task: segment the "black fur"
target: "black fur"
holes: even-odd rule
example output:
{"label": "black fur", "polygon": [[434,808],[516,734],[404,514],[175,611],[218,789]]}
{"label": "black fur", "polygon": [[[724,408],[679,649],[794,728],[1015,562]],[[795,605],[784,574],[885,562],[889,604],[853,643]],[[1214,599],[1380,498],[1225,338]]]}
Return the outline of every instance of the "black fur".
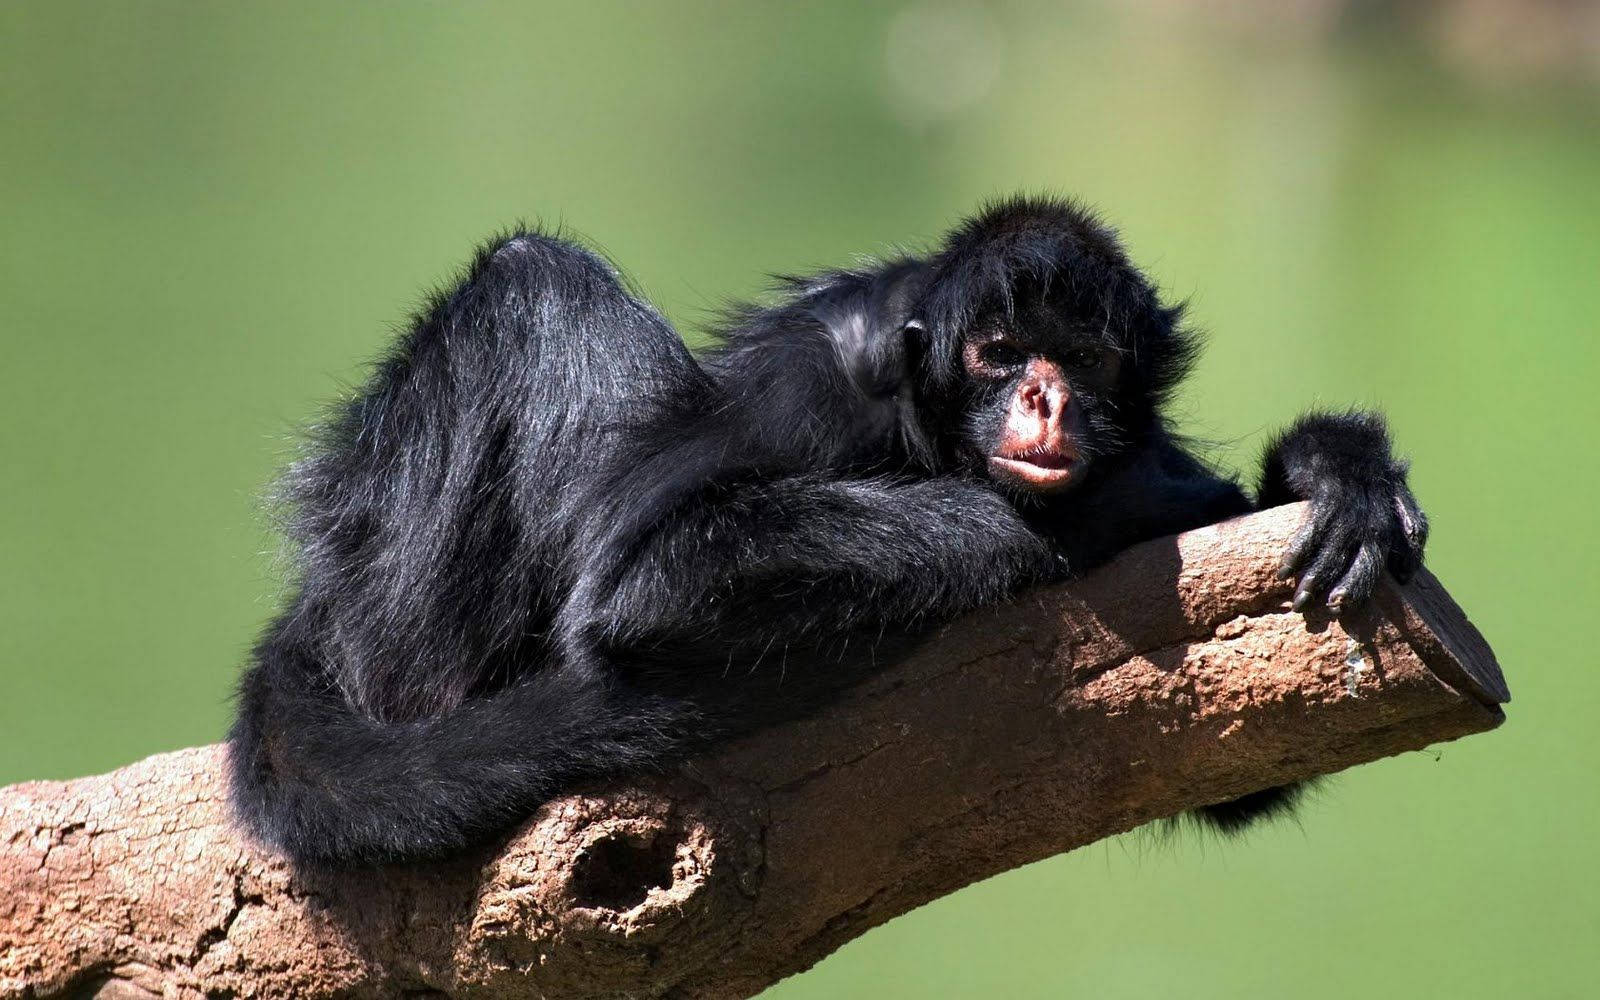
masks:
{"label": "black fur", "polygon": [[[1073,203],[1017,198],[984,209],[928,256],[786,282],[779,305],[734,311],[716,347],[699,357],[594,254],[551,235],[520,231],[485,248],[455,288],[434,301],[287,481],[300,557],[299,592],[262,639],[242,684],[231,755],[235,807],[249,828],[302,863],[371,863],[442,855],[496,833],[575,780],[661,768],[716,739],[808,710],[937,623],[1032,585],[1086,570],[1130,543],[1248,512],[1251,500],[1180,447],[1160,408],[1193,359],[1195,341],[1127,260],[1113,232]],[[1364,599],[1384,561],[1401,574],[1416,568],[1426,528],[1375,416],[1307,416],[1269,449],[1260,497],[1268,504],[1309,497],[1316,512],[1285,568],[1304,569],[1303,598]],[[1066,493],[1036,495],[992,481],[984,471],[1011,390],[964,374],[961,345],[976,329],[1000,325],[1041,356],[1101,359],[1072,369],[1086,475]],[[1282,807],[1282,790],[1222,806],[1212,816],[1226,829]]]}

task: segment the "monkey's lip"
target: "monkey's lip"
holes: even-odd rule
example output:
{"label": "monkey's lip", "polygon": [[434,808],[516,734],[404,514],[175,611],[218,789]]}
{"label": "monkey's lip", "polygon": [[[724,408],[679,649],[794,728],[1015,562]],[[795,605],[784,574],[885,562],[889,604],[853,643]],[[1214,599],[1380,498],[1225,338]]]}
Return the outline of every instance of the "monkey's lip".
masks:
{"label": "monkey's lip", "polygon": [[1055,449],[1043,446],[1035,447],[1005,455],[991,456],[988,461],[991,473],[998,478],[1036,489],[1047,489],[1063,486],[1073,478],[1080,458],[1075,451]]}

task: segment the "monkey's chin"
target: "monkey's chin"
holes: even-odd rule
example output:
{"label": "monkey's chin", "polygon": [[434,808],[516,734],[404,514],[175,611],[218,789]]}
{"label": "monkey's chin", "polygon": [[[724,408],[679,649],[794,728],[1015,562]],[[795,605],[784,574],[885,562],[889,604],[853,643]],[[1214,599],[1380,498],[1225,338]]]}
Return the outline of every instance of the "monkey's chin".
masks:
{"label": "monkey's chin", "polygon": [[992,455],[988,460],[989,475],[995,480],[1029,492],[1040,493],[1052,493],[1062,491],[1075,484],[1080,477],[1085,462],[1076,456],[1051,455],[1035,458],[1010,458]]}

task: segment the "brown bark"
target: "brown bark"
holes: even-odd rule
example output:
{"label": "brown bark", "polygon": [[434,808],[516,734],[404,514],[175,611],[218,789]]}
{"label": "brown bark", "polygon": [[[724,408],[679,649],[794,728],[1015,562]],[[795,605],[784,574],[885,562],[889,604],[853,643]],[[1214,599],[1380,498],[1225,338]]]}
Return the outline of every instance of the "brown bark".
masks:
{"label": "brown bark", "polygon": [[1488,647],[1430,575],[1399,588],[1390,581],[1370,607],[1341,621],[1291,613],[1273,567],[1302,509],[1285,508],[1139,546],[1081,583],[1043,590],[951,625],[916,654],[851,691],[823,714],[742,739],[668,777],[593,789],[546,804],[504,843],[447,863],[363,873],[294,873],[228,824],[219,745],[160,755],[100,777],[16,785],[0,792],[0,997],[454,997],[749,996],[898,914],[974,881],[1192,807],[1495,727],[1508,694]]}

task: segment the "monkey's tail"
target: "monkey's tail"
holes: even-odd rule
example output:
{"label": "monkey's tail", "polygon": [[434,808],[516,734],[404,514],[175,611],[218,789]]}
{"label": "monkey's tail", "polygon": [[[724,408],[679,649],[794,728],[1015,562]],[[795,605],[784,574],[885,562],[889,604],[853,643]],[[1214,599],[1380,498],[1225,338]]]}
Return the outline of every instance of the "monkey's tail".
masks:
{"label": "monkey's tail", "polygon": [[257,836],[300,863],[344,866],[418,860],[458,851],[504,830],[571,782],[584,778],[657,768],[688,736],[695,714],[686,702],[623,690],[616,684],[558,668],[537,671],[497,693],[468,701],[446,715],[395,723],[380,723],[351,710],[338,688],[298,650],[276,647],[269,638],[241,684],[239,714],[230,735],[231,798],[237,817]]}

